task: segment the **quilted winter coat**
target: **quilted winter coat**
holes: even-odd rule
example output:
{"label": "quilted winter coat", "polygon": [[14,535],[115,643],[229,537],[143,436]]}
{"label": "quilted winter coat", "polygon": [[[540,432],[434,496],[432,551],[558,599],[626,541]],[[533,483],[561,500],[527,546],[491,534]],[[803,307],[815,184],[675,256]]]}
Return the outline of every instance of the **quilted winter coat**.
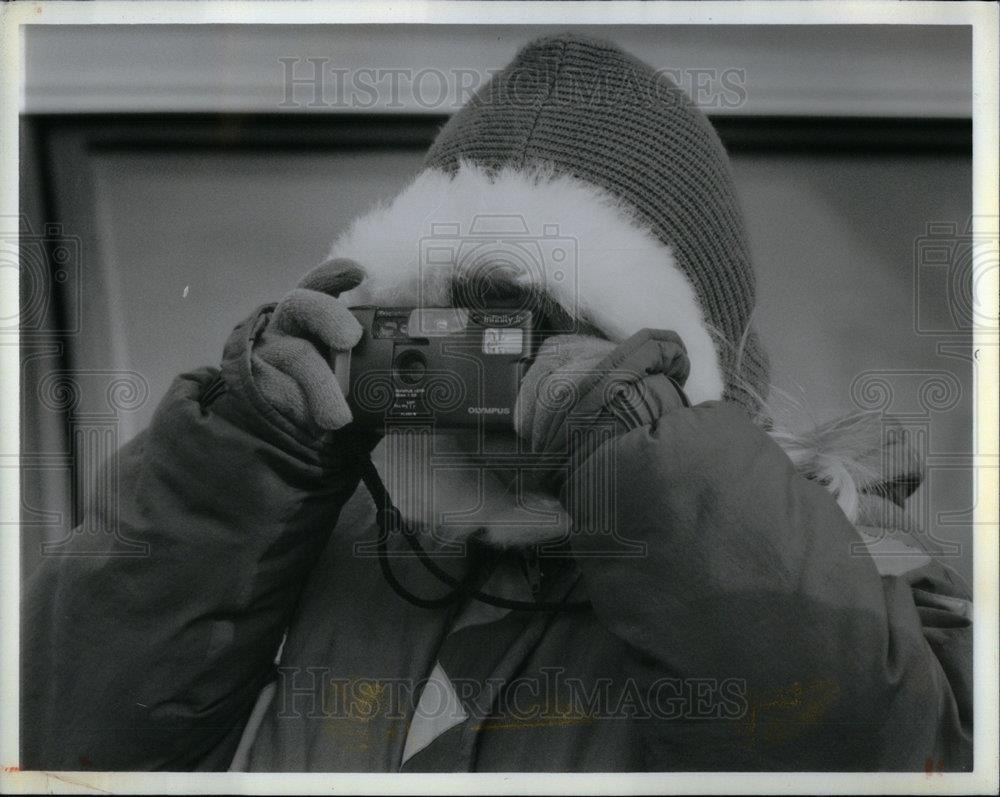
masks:
{"label": "quilted winter coat", "polygon": [[[47,558],[27,584],[23,604],[22,768],[78,770],[223,769],[282,771],[877,770],[969,769],[971,762],[971,598],[952,571],[934,559],[923,535],[894,522],[899,509],[873,492],[860,524],[851,524],[824,487],[799,475],[778,445],[734,404],[679,405],[672,383],[658,374],[639,376],[647,396],[643,411],[618,424],[603,442],[572,458],[561,494],[573,513],[573,534],[556,550],[474,550],[462,557],[431,555],[456,578],[474,572],[485,592],[516,599],[566,602],[565,611],[507,610],[471,600],[430,610],[409,604],[385,582],[374,548],[374,506],[335,441],[313,439],[267,405],[250,376],[250,348],[272,311],[266,306],[238,328],[228,342],[221,369],[203,368],[176,379],[148,428],[118,453],[117,533],[150,544],[148,556]],[[447,588],[412,556],[391,556],[392,571],[413,594],[440,595]],[[640,336],[622,350],[622,366],[641,364],[655,342]],[[91,507],[88,527],[111,533],[107,501]],[[595,484],[611,485],[612,501],[582,501]]]}

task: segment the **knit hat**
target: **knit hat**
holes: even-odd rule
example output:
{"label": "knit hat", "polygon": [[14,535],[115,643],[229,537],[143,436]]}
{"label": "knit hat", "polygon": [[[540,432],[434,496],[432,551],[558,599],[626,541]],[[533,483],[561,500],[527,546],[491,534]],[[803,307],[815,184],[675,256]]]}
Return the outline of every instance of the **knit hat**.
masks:
{"label": "knit hat", "polygon": [[[427,252],[402,254],[406,235],[426,236],[432,221],[459,221],[473,213],[519,214],[522,219],[538,219],[576,242],[576,271],[570,287],[558,284],[559,271],[546,265],[544,289],[568,309],[585,317],[616,341],[646,326],[675,329],[687,345],[692,363],[688,391],[693,401],[724,397],[754,411],[768,387],[768,360],[750,322],[755,300],[755,283],[744,225],[726,153],[709,120],[669,78],[610,43],[567,34],[541,38],[527,45],[444,126],[425,158],[426,171],[390,205],[358,221],[334,246],[333,255],[357,258],[375,278],[368,288],[383,297],[406,298],[404,272],[424,269]],[[429,296],[425,276],[418,290]],[[414,215],[423,229],[412,230]],[[451,266],[462,268],[457,255]]]}

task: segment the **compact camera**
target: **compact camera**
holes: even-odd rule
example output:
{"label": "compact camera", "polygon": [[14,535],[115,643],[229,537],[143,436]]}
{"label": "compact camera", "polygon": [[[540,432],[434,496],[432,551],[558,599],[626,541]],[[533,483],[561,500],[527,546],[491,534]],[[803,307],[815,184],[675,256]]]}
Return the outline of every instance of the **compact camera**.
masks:
{"label": "compact camera", "polygon": [[423,308],[362,306],[350,308],[364,329],[362,339],[351,351],[335,353],[333,369],[358,425],[369,428],[383,428],[387,423],[426,421],[440,428],[511,428],[520,383],[535,354],[539,342],[534,313],[530,309],[442,307]]}

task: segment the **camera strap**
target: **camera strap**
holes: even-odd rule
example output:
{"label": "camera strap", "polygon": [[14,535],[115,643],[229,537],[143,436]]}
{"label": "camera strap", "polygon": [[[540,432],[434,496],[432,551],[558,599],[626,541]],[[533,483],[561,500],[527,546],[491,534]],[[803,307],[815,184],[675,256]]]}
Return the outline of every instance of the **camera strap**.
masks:
{"label": "camera strap", "polygon": [[[475,567],[462,579],[457,579],[437,564],[421,545],[418,536],[403,520],[401,513],[393,503],[386,487],[369,456],[362,454],[359,458],[361,477],[376,506],[376,521],[379,531],[377,550],[381,570],[384,577],[395,592],[410,603],[421,608],[432,609],[442,608],[462,599],[473,599],[496,607],[521,611],[545,612],[560,611],[584,611],[592,608],[589,600],[569,601],[565,598],[560,601],[522,601],[484,593],[475,584],[480,575]],[[433,575],[452,590],[439,597],[429,598],[416,595],[403,586],[391,569],[388,542],[389,535],[394,532],[400,532],[423,566]]]}

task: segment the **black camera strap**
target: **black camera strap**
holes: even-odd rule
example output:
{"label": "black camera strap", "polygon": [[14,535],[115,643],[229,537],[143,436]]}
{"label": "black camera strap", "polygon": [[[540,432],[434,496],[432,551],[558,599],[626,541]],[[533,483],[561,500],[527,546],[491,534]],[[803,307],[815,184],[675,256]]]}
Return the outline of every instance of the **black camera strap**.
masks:
{"label": "black camera strap", "polygon": [[[393,503],[386,487],[369,456],[361,453],[359,460],[362,479],[376,506],[376,520],[379,531],[377,550],[381,571],[387,582],[399,596],[416,606],[428,609],[441,608],[462,599],[472,599],[501,608],[523,611],[543,612],[562,611],[584,611],[591,608],[590,600],[574,601],[521,601],[483,593],[475,584],[482,575],[474,567],[464,579],[457,579],[437,564],[421,545],[417,534],[406,525],[399,510]],[[388,542],[389,534],[399,532],[427,570],[452,590],[439,597],[429,598],[416,595],[403,586],[391,569]],[[492,571],[492,566],[486,576]]]}

